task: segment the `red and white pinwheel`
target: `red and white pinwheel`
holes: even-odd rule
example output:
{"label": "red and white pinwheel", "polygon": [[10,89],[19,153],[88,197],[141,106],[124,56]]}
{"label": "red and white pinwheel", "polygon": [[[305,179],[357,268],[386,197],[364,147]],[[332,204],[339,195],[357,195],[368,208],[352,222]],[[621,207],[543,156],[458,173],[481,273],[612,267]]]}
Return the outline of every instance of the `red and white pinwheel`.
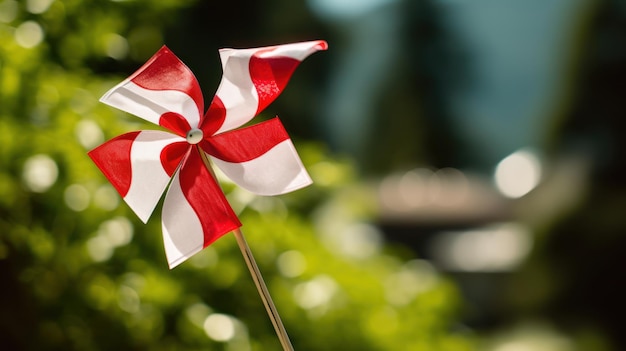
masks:
{"label": "red and white pinwheel", "polygon": [[257,115],[281,93],[298,64],[313,52],[327,49],[327,43],[322,40],[250,49],[220,49],[223,76],[214,98],[205,114],[202,92],[193,73],[165,45],[135,73],[109,91],[101,98],[102,102],[166,128],[173,133],[156,130],[130,132],[108,141],[88,153],[91,158],[141,220],[146,223],[169,183],[162,211],[162,225],[165,250],[170,268],[175,267],[225,234],[240,227],[240,222],[228,203],[219,185],[203,161],[207,157],[227,176],[238,185],[256,194],[267,195],[283,194],[309,185],[311,180],[303,166],[289,137],[277,117],[249,127],[237,129]]}

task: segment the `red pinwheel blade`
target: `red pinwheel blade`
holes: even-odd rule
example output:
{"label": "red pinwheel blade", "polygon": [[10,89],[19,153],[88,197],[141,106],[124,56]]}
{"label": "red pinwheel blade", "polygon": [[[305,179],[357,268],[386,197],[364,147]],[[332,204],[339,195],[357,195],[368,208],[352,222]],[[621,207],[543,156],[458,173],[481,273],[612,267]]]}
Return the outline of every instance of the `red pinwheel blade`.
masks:
{"label": "red pinwheel blade", "polygon": [[212,161],[232,180],[238,185],[254,193],[261,195],[274,195],[283,194],[307,186],[312,182],[297,153],[293,144],[279,119],[274,118],[265,122],[217,135],[201,145],[211,157]]}
{"label": "red pinwheel blade", "polygon": [[188,155],[179,171],[174,175],[164,201],[162,212],[162,227],[165,249],[169,267],[173,268],[204,248],[225,234],[240,227],[240,222],[228,203],[220,187],[201,159],[198,148],[194,148]]}
{"label": "red pinwheel blade", "polygon": [[191,128],[197,127],[200,123],[204,108],[202,93],[196,78],[186,65],[179,60],[167,47],[163,46],[152,58],[130,77],[108,91],[100,100],[102,102],[161,126],[166,127],[182,137]]}
{"label": "red pinwheel blade", "polygon": [[92,159],[130,207],[145,224],[163,193],[171,177],[189,146],[183,139],[170,133],[159,131],[141,131],[124,134],[108,141],[88,153]]}
{"label": "red pinwheel blade", "polygon": [[234,129],[248,122],[268,105],[282,92],[294,71],[303,59],[317,51],[327,49],[326,41],[314,41],[250,49],[221,49],[220,53],[223,69],[223,77],[202,125],[205,134],[211,135]]}

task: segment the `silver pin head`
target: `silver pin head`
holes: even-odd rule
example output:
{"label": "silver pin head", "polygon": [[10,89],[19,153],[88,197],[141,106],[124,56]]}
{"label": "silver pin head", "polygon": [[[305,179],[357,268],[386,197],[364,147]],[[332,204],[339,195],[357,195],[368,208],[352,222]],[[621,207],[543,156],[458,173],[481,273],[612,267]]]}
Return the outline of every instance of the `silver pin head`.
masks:
{"label": "silver pin head", "polygon": [[197,128],[192,128],[186,135],[186,139],[189,144],[198,144],[203,138],[203,131]]}

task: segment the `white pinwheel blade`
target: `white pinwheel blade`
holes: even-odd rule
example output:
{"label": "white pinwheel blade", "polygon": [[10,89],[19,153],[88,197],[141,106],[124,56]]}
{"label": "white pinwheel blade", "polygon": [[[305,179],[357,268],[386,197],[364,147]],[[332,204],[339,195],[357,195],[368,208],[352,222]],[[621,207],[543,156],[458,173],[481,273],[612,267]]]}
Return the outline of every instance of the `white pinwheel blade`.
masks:
{"label": "white pinwheel blade", "polygon": [[[165,45],[145,64],[131,76],[108,91],[99,101],[144,119],[155,124],[170,128],[172,126],[162,122],[162,117],[172,113],[177,115],[177,118],[184,119],[191,128],[197,127],[204,110],[204,103],[200,87],[194,75]],[[172,131],[184,134],[188,130],[181,130],[186,128]]]}
{"label": "white pinwheel blade", "polygon": [[220,134],[211,139],[208,144],[204,145],[214,164],[227,176],[238,185],[254,193],[261,195],[274,195],[283,194],[307,186],[312,182],[301,161],[292,142],[279,119],[274,118],[267,121],[254,125]]}
{"label": "white pinwheel blade", "polygon": [[219,133],[237,128],[248,122],[277,97],[282,92],[290,77],[301,61],[316,51],[324,50],[328,47],[325,41],[318,40],[314,41],[248,49],[221,49],[220,54],[223,70],[223,76],[211,107],[219,106],[225,110],[225,119],[215,133]]}
{"label": "white pinwheel blade", "polygon": [[179,173],[177,172],[173,178],[169,188],[163,205],[162,214],[162,231],[166,256],[170,270],[175,267],[204,248],[204,237],[202,225],[197,213],[186,199],[181,186]]}
{"label": "white pinwheel blade", "polygon": [[184,139],[170,133],[159,131],[143,131],[124,134],[111,140],[90,151],[89,155],[120,194],[129,206],[145,224],[156,206],[181,158],[188,145]]}
{"label": "white pinwheel blade", "polygon": [[310,185],[312,181],[301,161],[292,142],[288,139],[280,143],[262,155],[252,160],[239,163],[233,163],[221,160],[214,157],[210,157],[216,166],[235,183],[245,189],[256,194],[261,195],[270,196],[284,194]]}
{"label": "white pinwheel blade", "polygon": [[162,229],[165,249],[169,267],[173,268],[178,265],[216,240],[223,235],[241,226],[240,222],[228,203],[219,185],[204,164],[198,150],[192,150],[174,176],[166,195],[162,210]]}

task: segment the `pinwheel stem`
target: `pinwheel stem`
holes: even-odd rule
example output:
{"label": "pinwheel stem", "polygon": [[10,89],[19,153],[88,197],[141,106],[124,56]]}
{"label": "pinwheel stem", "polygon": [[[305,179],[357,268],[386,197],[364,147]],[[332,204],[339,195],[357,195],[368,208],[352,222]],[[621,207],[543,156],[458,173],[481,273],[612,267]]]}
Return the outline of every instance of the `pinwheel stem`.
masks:
{"label": "pinwheel stem", "polygon": [[257,288],[267,312],[273,325],[284,351],[292,351],[294,350],[287,333],[271,297],[251,251],[245,239],[241,230],[237,228],[233,233],[237,241],[239,247]]}
{"label": "pinwheel stem", "polygon": [[[256,262],[248,244],[241,230],[236,228],[233,232],[246,264],[250,272],[254,282],[261,297],[263,303],[284,351],[292,351],[294,350],[284,326],[275,306]],[[198,150],[206,167],[210,171],[214,178],[216,177],[210,162],[206,154],[200,149]]]}

